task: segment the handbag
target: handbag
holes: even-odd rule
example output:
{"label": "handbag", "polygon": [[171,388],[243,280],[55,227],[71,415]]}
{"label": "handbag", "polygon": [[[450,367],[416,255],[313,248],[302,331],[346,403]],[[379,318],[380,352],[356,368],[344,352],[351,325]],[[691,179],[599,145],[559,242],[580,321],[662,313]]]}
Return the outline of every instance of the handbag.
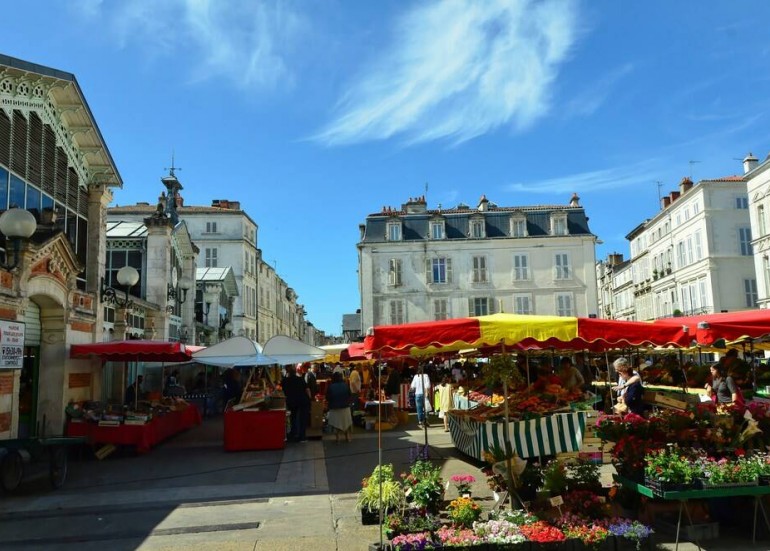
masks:
{"label": "handbag", "polygon": [[410,409],[412,409],[416,408],[416,391],[414,388],[410,388],[408,394],[408,405]]}

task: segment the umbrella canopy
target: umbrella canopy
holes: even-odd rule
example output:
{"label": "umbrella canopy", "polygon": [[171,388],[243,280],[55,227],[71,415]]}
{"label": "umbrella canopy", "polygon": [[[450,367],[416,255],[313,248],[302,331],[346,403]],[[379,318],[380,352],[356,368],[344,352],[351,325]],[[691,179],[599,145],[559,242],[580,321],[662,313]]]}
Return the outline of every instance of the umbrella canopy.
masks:
{"label": "umbrella canopy", "polygon": [[136,361],[159,362],[183,362],[188,361],[193,357],[184,344],[177,342],[142,340],[124,340],[99,343],[79,344],[73,344],[70,349],[70,357],[74,359],[83,359],[98,357],[106,361]]}
{"label": "umbrella canopy", "polygon": [[192,360],[205,364],[226,367],[243,367],[274,364],[279,363],[276,359],[267,356],[262,353],[262,345],[244,336],[236,336],[196,352],[192,356]]}
{"label": "umbrella canopy", "polygon": [[307,362],[323,359],[326,355],[326,351],[287,336],[277,335],[267,341],[263,349],[263,354],[271,358],[275,359],[277,364],[286,365]]}
{"label": "umbrella canopy", "polygon": [[668,326],[678,326],[687,331],[691,339],[702,345],[711,345],[720,340],[731,341],[737,341],[743,339],[758,339],[770,335],[770,309],[760,309],[725,313],[706,314],[697,316],[665,318],[656,320],[653,325]]}
{"label": "umbrella canopy", "polygon": [[552,348],[581,350],[653,345],[663,346],[672,344],[682,346],[689,343],[688,336],[679,326],[658,326],[644,322],[627,322],[586,318],[505,314],[495,314],[488,316],[374,327],[366,338],[364,347],[367,352],[382,351],[408,351],[422,354],[501,345],[515,349],[540,348]]}

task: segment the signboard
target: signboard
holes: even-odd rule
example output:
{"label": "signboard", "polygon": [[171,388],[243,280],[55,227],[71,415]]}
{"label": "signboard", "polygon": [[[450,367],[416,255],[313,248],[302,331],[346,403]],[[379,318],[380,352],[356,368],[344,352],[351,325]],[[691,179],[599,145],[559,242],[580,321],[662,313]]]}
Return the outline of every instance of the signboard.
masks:
{"label": "signboard", "polygon": [[25,324],[21,322],[0,320],[0,369],[21,369],[23,366],[25,329]]}
{"label": "signboard", "polygon": [[87,388],[91,386],[91,373],[69,373],[69,383],[68,385],[70,389],[75,388]]}

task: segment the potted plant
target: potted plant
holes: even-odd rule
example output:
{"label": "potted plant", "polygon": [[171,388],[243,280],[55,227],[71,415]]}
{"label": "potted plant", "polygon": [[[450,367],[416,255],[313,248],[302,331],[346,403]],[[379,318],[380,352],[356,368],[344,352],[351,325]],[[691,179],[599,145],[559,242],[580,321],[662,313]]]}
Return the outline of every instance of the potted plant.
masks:
{"label": "potted plant", "polygon": [[392,511],[399,511],[405,507],[405,498],[402,486],[393,479],[393,466],[389,465],[376,466],[371,476],[362,480],[362,488],[358,493],[357,506],[362,512],[362,524],[379,524],[381,510],[383,519]]}
{"label": "potted plant", "polygon": [[608,529],[599,525],[575,524],[562,528],[567,539],[572,540],[576,543],[575,551],[586,549],[585,550],[597,551],[601,549],[614,549],[614,541],[608,537],[611,535]]}
{"label": "potted plant", "polygon": [[496,520],[493,519],[486,522],[478,522],[474,523],[474,532],[487,543],[497,547],[492,548],[514,549],[518,546],[521,546],[526,540],[522,534],[518,524],[510,521],[502,519]]}
{"label": "potted plant", "polygon": [[436,549],[432,536],[428,531],[423,533],[413,534],[405,534],[397,536],[390,542],[396,551],[413,551],[431,549]]}
{"label": "potted plant", "polygon": [[649,527],[636,520],[622,519],[615,518],[611,520],[608,525],[608,530],[615,538],[617,550],[633,549],[637,551],[641,550],[643,545],[650,542],[653,530]]}
{"label": "potted plant", "polygon": [[737,461],[731,461],[725,458],[718,460],[706,460],[702,465],[704,476],[702,480],[704,489],[708,489],[718,487],[750,486],[758,484],[758,474],[757,463],[744,457],[740,457]]}
{"label": "potted plant", "polygon": [[520,529],[522,533],[528,541],[540,544],[538,549],[563,549],[566,542],[566,537],[562,531],[544,521],[538,521],[534,523],[522,525]]}
{"label": "potted plant", "polygon": [[477,480],[471,475],[453,475],[450,479],[454,485],[456,489],[459,496],[470,497],[471,493],[471,485]]}
{"label": "potted plant", "polygon": [[660,495],[667,491],[680,490],[688,486],[692,486],[699,471],[695,464],[676,446],[670,445],[665,448],[653,451],[645,456],[645,485]]}
{"label": "potted plant", "polygon": [[393,513],[389,515],[385,524],[385,533],[389,540],[396,536],[409,533],[435,532],[440,527],[441,523],[439,517],[431,514],[425,514],[421,511],[407,508],[403,512],[403,514]]}
{"label": "potted plant", "polygon": [[412,467],[411,472],[407,475],[403,475],[405,490],[408,500],[415,505],[432,513],[438,513],[443,502],[444,488],[440,474],[440,468],[434,466],[428,461],[417,460]]}
{"label": "potted plant", "polygon": [[475,533],[474,529],[444,526],[437,531],[436,535],[443,548],[458,549],[463,549],[478,546],[484,543],[484,539]]}
{"label": "potted plant", "polygon": [[473,522],[479,519],[481,512],[479,505],[475,503],[472,498],[460,497],[451,502],[448,509],[449,517],[455,527],[463,527],[467,528],[472,526]]}

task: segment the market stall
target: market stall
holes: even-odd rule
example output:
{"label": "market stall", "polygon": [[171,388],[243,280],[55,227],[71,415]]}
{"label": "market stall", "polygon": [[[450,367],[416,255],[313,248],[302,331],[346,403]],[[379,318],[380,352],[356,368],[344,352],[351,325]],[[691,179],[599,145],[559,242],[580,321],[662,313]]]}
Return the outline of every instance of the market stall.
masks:
{"label": "market stall", "polygon": [[192,358],[199,363],[233,369],[231,376],[236,380],[230,383],[238,386],[237,379],[246,379],[239,397],[226,407],[223,418],[224,426],[223,446],[226,451],[280,449],[285,446],[286,424],[287,414],[282,392],[278,388],[266,366],[279,363],[276,359],[265,355],[260,344],[245,337],[236,336],[195,353]]}

